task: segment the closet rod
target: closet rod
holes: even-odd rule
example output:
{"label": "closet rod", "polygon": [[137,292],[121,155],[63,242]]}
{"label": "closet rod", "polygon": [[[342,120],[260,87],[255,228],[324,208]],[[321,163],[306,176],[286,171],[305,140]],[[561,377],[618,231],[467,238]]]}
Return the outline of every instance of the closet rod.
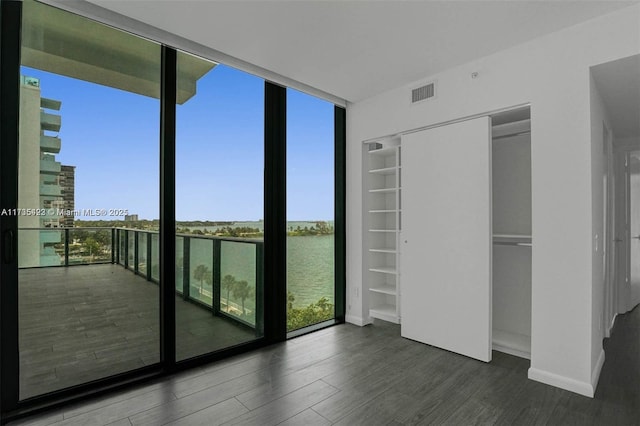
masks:
{"label": "closet rod", "polygon": [[496,136],[492,138],[493,141],[501,139],[508,138],[516,136],[524,135],[529,134],[532,132],[529,130],[530,131],[518,132],[511,134],[507,134],[499,136]]}
{"label": "closet rod", "polygon": [[516,246],[532,247],[532,243],[522,242],[514,242],[498,241],[494,241],[493,244],[496,245]]}

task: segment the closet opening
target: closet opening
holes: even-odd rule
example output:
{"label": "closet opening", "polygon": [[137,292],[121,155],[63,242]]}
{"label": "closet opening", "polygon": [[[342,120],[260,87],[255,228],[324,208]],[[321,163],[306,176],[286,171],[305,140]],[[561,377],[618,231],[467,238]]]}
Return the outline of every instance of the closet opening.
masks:
{"label": "closet opening", "polygon": [[530,106],[509,111],[491,116],[492,127],[491,154],[492,188],[492,349],[498,351],[529,359],[531,352],[531,294],[532,290],[531,271],[532,233],[531,214],[532,209],[531,192],[531,133]]}

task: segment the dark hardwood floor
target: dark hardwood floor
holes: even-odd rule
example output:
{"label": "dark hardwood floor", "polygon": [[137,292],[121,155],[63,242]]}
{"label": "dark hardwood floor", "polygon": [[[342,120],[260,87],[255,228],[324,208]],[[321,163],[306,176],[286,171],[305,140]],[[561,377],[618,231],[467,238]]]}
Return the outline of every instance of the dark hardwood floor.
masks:
{"label": "dark hardwood floor", "polygon": [[[107,264],[66,267],[22,269],[19,274],[20,396],[25,398],[138,368],[159,362],[159,286],[120,266]],[[181,360],[255,339],[254,333],[245,327],[212,315],[211,311],[176,297],[176,318],[177,359]]]}
{"label": "dark hardwood floor", "polygon": [[619,317],[612,338],[606,341],[606,360],[595,398],[587,398],[527,379],[528,360],[496,352],[493,361],[487,364],[401,338],[399,327],[381,322],[362,328],[347,324],[329,328],[260,350],[189,371],[120,393],[113,394],[12,423],[16,425],[276,425],[395,425],[434,424],[459,425],[482,424],[515,425],[640,425],[640,307],[633,312]]}

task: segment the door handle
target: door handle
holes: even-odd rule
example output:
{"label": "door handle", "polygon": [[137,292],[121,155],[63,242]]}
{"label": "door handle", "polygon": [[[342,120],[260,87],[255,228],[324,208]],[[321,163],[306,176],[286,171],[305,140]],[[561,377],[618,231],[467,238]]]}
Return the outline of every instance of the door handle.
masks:
{"label": "door handle", "polygon": [[618,238],[617,238],[612,241],[616,243],[623,242],[623,240]]}
{"label": "door handle", "polygon": [[640,235],[632,237],[634,239],[639,239],[640,241]]}
{"label": "door handle", "polygon": [[12,230],[5,230],[3,237],[3,261],[5,264],[9,264],[13,262],[15,257],[14,242],[14,235]]}

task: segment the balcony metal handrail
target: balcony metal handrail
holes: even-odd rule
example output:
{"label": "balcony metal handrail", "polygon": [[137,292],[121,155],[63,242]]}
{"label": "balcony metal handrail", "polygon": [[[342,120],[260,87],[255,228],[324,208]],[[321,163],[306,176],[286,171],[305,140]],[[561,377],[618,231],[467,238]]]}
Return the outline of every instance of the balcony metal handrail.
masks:
{"label": "balcony metal handrail", "polygon": [[[182,265],[175,265],[182,270],[182,289],[176,291],[183,299],[212,311],[213,315],[225,317],[254,330],[257,336],[262,335],[263,329],[263,270],[262,272],[264,243],[263,239],[231,237],[176,233],[175,237],[183,239],[182,258]],[[126,269],[155,283],[160,283],[154,276],[152,254],[152,235],[158,235],[159,231],[120,227],[26,227],[17,229],[21,231],[31,231],[64,232],[64,239],[58,244],[64,244],[64,262],[61,266],[65,267],[79,265],[108,263],[121,265]],[[221,310],[221,242],[243,243],[255,245],[255,300],[256,304],[253,310],[255,315],[255,324]],[[206,240],[211,241],[213,255],[211,260],[212,288],[213,292],[211,306],[191,295],[190,243],[192,239]],[[69,251],[71,239],[71,234],[75,231],[102,231],[110,231],[111,251],[111,259],[86,263],[70,263]],[[144,270],[140,270],[140,244],[141,237],[145,239],[146,254],[144,256]],[[130,257],[129,253],[130,245],[129,235],[133,235],[133,263],[129,265]],[[160,265],[158,260],[155,265]]]}

